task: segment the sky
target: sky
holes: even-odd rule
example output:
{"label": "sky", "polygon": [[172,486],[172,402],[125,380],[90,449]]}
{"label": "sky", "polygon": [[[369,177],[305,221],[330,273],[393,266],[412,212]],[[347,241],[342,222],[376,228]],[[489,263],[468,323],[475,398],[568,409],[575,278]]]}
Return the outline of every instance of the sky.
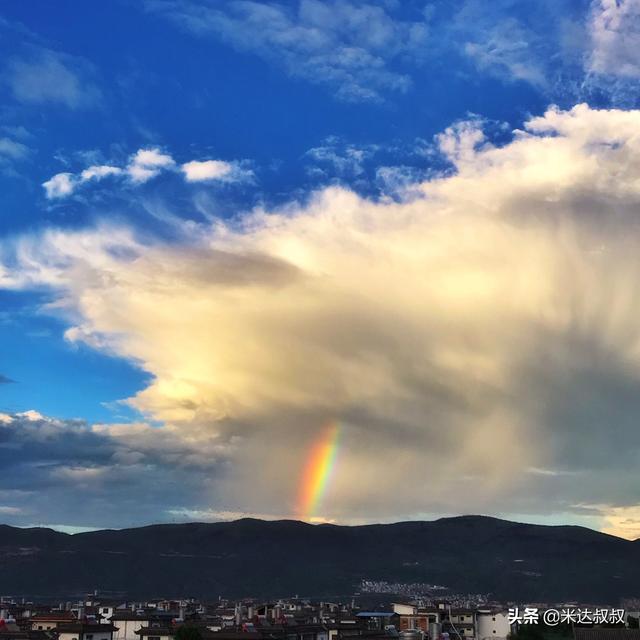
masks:
{"label": "sky", "polygon": [[105,3],[32,1],[0,4],[0,519],[17,526],[45,525],[68,531],[170,522],[227,520],[247,516],[354,524],[481,514],[547,524],[579,524],[631,539],[640,538],[640,112],[640,0],[433,0],[117,0]]}

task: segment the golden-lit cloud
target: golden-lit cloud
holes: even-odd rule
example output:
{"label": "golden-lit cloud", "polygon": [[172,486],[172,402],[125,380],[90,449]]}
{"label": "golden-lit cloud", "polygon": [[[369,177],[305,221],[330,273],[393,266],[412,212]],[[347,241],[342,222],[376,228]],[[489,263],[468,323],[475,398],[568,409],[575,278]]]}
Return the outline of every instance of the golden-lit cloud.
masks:
{"label": "golden-lit cloud", "polygon": [[630,507],[623,507],[605,508],[604,523],[602,527],[602,531],[608,534],[632,540],[636,540],[640,539],[640,506],[632,506]]}
{"label": "golden-lit cloud", "polygon": [[568,112],[554,109],[530,121],[503,147],[489,145],[476,123],[460,123],[444,131],[438,142],[456,170],[412,188],[410,201],[370,201],[337,186],[316,193],[308,203],[251,212],[207,226],[187,226],[189,238],[179,245],[143,242],[130,229],[106,227],[74,232],[49,230],[37,237],[21,237],[5,255],[0,281],[15,288],[48,287],[54,292],[50,309],[69,318],[68,338],[134,361],[153,377],[148,387],[127,401],[160,426],[101,426],[129,452],[153,449],[166,460],[174,443],[188,443],[190,455],[219,460],[224,470],[202,498],[202,510],[292,513],[308,446],[328,419],[340,422],[342,435],[335,471],[318,517],[375,519],[439,512],[565,512],[580,501],[630,507],[640,501],[624,475],[637,464],[640,434],[631,416],[640,408],[640,260],[638,228],[640,195],[640,111],[597,111],[581,105]]}

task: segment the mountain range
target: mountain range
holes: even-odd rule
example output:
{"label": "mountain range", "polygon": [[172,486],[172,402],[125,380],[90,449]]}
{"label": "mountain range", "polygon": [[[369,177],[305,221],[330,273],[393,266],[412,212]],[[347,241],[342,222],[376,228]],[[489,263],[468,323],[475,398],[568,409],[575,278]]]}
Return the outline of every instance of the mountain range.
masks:
{"label": "mountain range", "polygon": [[508,601],[574,601],[617,604],[621,598],[640,596],[640,540],[629,541],[578,526],[548,526],[518,523],[482,516],[464,516],[434,520],[358,526],[312,525],[293,520],[271,521],[244,519],[231,522],[167,524],[120,530],[102,530],[71,535],[44,528],[18,528],[0,524],[0,593],[61,598],[98,590],[134,597],[188,596],[213,598],[219,595],[233,597],[322,596],[357,593],[362,579],[395,583],[423,583],[443,585],[458,593],[491,593],[493,598]]}

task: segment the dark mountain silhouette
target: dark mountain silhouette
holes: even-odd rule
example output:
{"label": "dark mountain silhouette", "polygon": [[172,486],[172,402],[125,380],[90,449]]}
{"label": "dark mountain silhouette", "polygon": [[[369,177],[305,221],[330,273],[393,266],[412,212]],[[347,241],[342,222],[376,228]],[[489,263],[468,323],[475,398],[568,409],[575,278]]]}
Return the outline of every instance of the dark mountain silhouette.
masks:
{"label": "dark mountain silhouette", "polygon": [[360,526],[311,525],[295,521],[267,521],[244,519],[232,522],[158,525],[122,530],[106,530],[70,535],[43,528],[23,529],[0,525],[0,592],[4,594],[63,597],[98,589],[138,597],[190,595],[210,598],[218,595],[267,597],[296,594],[315,596],[354,593],[362,579],[445,585],[457,592],[491,593],[498,599],[538,601],[575,600],[616,604],[623,597],[640,597],[640,541],[632,542],[577,526],[546,526],[516,523],[482,516],[463,516],[432,521]]}

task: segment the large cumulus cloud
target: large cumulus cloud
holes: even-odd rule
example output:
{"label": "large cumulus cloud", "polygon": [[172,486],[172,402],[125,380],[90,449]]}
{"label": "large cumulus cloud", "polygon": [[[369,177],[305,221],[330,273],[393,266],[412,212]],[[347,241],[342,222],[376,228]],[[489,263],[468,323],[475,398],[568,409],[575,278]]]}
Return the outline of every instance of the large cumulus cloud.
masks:
{"label": "large cumulus cloud", "polygon": [[582,105],[568,111],[553,109],[531,120],[502,147],[491,146],[476,123],[456,123],[438,138],[453,167],[449,173],[412,188],[410,201],[368,201],[341,187],[320,191],[305,205],[293,203],[276,211],[257,210],[205,227],[189,226],[190,240],[178,246],[140,240],[130,229],[100,228],[75,232],[49,230],[36,237],[23,237],[5,250],[0,280],[6,287],[49,287],[54,308],[69,317],[68,337],[132,360],[154,376],[151,385],[127,401],[157,426],[98,426],[90,430],[120,451],[137,471],[141,500],[153,501],[153,475],[133,454],[154,460],[148,469],[166,469],[189,480],[173,500],[203,509],[233,509],[287,515],[296,513],[297,483],[308,447],[329,420],[341,423],[341,446],[335,475],[319,515],[343,520],[397,518],[426,513],[475,512],[534,514],[596,513],[618,532],[640,502],[633,476],[640,450],[640,435],[635,419],[640,409],[640,269],[638,223],[640,195],[640,111],[594,110]]}

